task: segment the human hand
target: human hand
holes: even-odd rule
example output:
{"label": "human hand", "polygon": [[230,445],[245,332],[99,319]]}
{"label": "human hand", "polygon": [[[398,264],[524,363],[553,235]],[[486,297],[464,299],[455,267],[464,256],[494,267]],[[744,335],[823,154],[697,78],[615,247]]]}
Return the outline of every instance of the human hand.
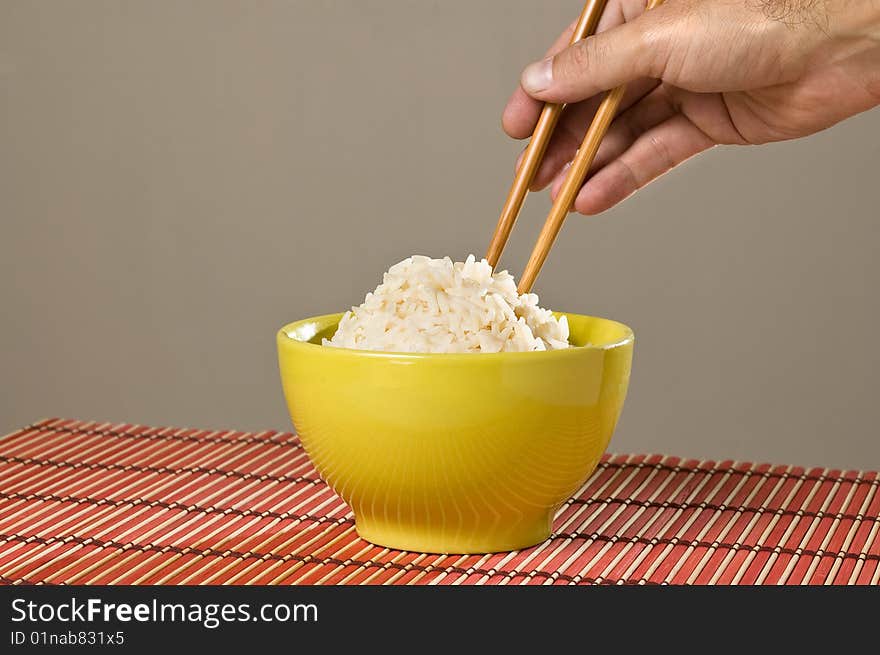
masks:
{"label": "human hand", "polygon": [[550,185],[554,199],[604,91],[625,83],[629,84],[618,114],[601,145],[587,179],[574,202],[574,210],[587,215],[602,212],[692,156],[717,144],[758,144],[807,136],[880,103],[880,0],[673,0],[645,13],[645,0],[609,0],[595,35],[568,47],[573,24],[559,37],[546,58],[527,67],[504,111],[502,125],[510,136],[520,139],[530,137],[544,102],[568,103],[532,184],[533,191]]}

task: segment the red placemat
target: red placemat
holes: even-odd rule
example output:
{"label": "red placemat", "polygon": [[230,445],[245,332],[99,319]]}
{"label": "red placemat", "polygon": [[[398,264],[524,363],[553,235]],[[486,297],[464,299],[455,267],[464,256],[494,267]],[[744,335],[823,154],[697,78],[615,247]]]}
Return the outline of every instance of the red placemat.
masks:
{"label": "red placemat", "polygon": [[669,584],[878,584],[880,580],[880,478],[877,473],[678,459],[674,457],[621,455],[606,456],[591,479],[559,510],[550,540],[527,550],[491,555],[448,556],[401,552],[372,545],[357,537],[349,509],[318,477],[295,434],[210,431],[48,419],[0,438],[0,582],[66,584]]}

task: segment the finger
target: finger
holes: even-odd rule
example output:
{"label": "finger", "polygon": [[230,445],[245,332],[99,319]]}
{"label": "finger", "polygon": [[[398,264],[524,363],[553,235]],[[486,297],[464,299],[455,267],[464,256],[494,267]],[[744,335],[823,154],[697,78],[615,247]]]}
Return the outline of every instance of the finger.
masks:
{"label": "finger", "polygon": [[621,24],[635,19],[645,11],[647,0],[617,0],[608,2],[597,26],[596,33],[601,33]]}
{"label": "finger", "polygon": [[582,214],[593,215],[608,209],[671,169],[693,156],[713,146],[715,142],[683,115],[678,114],[642,134],[622,155],[597,172],[580,191],[574,204],[574,210]]}
{"label": "finger", "polygon": [[[582,141],[588,125],[592,120],[601,100],[600,96],[580,103],[567,106],[553,135],[531,186],[532,191],[543,189],[552,182],[564,165],[571,161]],[[624,112],[630,107],[638,103],[659,84],[654,80],[645,79],[636,81],[629,85],[617,111]]]}
{"label": "finger", "polygon": [[[530,191],[539,191],[552,182],[561,167],[570,162],[578,148],[580,140],[573,131],[557,128],[553,134],[529,188]],[[527,148],[525,148],[518,155],[515,166],[515,174],[518,172]]]}
{"label": "finger", "polygon": [[695,93],[671,86],[670,94],[684,115],[718,144],[736,144],[740,145],[748,143],[734,123],[725,100],[724,94],[716,93]]}
{"label": "finger", "polygon": [[540,191],[549,185],[566,165],[570,163],[582,140],[571,131],[557,128],[553,135],[542,160],[530,186],[530,191]]}
{"label": "finger", "polygon": [[[519,84],[506,105],[502,115],[502,127],[509,136],[518,139],[528,138],[533,132],[544,103],[529,96]],[[643,12],[646,4],[645,0],[608,0],[595,32],[600,33],[634,18]],[[544,57],[550,57],[566,49],[569,45],[574,28],[578,21],[574,20],[561,34],[546,53]]]}
{"label": "finger", "polygon": [[509,99],[503,111],[502,118],[502,127],[505,133],[515,139],[525,139],[531,136],[535,128],[544,103],[528,96],[519,85]]}
{"label": "finger", "polygon": [[666,6],[662,6],[633,20],[578,42],[556,54],[526,67],[521,77],[521,86],[531,97],[542,101],[571,103],[577,102],[640,77],[661,77],[667,58],[668,46],[675,29]]}
{"label": "finger", "polygon": [[[616,117],[602,141],[592,164],[587,178],[621,155],[641,136],[650,129],[675,115],[677,110],[665,86],[658,86]],[[565,176],[559,172],[552,181],[551,198],[555,198],[564,180]]]}
{"label": "finger", "polygon": [[594,172],[599,170],[615,159],[619,157],[649,130],[673,117],[678,111],[664,85],[660,85],[615,118],[602,141],[591,168]]}

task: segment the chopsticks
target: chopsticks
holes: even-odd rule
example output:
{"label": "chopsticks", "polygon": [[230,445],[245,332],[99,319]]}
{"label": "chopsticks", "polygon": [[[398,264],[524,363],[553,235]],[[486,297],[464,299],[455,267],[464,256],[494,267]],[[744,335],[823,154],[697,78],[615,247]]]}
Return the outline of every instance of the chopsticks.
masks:
{"label": "chopsticks", "polygon": [[[545,103],[510,189],[494,232],[486,257],[490,266],[494,269],[508,240],[529,189],[563,109],[563,104]],[[606,4],[606,0],[587,0],[570,39],[570,46],[594,33]]]}
{"label": "chopsticks", "polygon": [[[518,285],[518,293],[529,293],[570,210],[594,160],[600,144],[615,116],[627,86],[621,85],[607,92],[599,106],[548,215]],[[547,103],[542,111],[541,120],[547,114],[556,113],[545,121],[549,126],[539,133],[542,123],[540,119],[518,172],[492,239],[487,259],[494,268],[510,234],[526,193],[546,148],[562,109],[560,105]],[[604,6],[604,2],[588,1],[577,27],[594,20],[593,31]],[[645,11],[650,10],[662,4],[663,0],[649,0]],[[534,153],[529,153],[535,141]]]}

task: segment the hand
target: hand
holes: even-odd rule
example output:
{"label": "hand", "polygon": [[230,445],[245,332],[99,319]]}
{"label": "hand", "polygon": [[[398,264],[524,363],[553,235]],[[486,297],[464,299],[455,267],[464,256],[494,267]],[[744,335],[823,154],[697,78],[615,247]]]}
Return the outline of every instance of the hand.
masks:
{"label": "hand", "polygon": [[531,135],[544,101],[568,103],[532,185],[534,191],[551,184],[554,198],[604,91],[626,82],[628,86],[617,116],[600,147],[586,182],[576,198],[574,210],[589,215],[604,211],[690,157],[717,144],[758,144],[806,136],[880,104],[880,0],[673,0],[645,13],[645,0],[609,0],[596,35],[567,47],[574,23],[560,37],[544,59],[527,67],[503,114],[503,127],[510,136],[521,139]]}

